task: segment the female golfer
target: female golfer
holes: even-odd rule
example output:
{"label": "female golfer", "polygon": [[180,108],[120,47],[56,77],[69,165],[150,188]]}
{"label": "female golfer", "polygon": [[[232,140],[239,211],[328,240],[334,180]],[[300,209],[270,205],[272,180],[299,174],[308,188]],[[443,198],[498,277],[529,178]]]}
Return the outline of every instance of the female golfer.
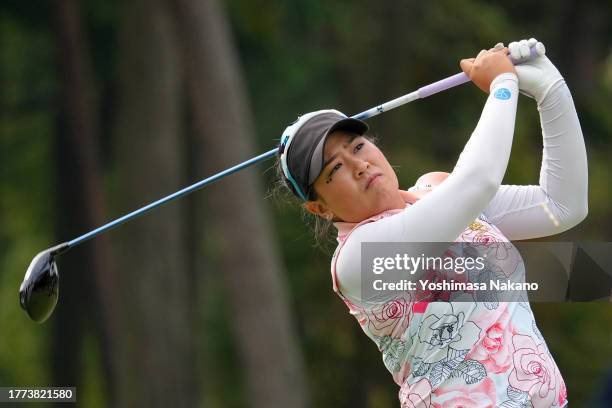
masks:
{"label": "female golfer", "polygon": [[[395,172],[384,155],[366,136],[367,124],[334,110],[323,110],[303,115],[284,131],[281,141],[279,163],[286,184],[310,213],[335,224],[338,244],[331,262],[333,288],[356,318],[364,332],[375,342],[382,354],[383,362],[400,388],[399,396],[402,407],[563,407],[567,405],[567,391],[561,375],[536,325],[528,302],[465,302],[421,301],[409,293],[389,295],[385,298],[364,296],[361,285],[361,244],[368,242],[506,242],[557,234],[579,223],[587,215],[587,161],[581,129],[570,93],[561,75],[545,55],[529,60],[530,48],[544,46],[533,39],[483,51],[474,59],[462,60],[460,66],[476,85],[489,94],[479,121],[451,173],[430,173],[420,178],[418,184],[407,191],[400,190]],[[535,99],[540,114],[544,149],[538,186],[500,185],[510,156],[519,90]],[[507,57],[508,50],[515,61],[526,61],[514,67]]]}

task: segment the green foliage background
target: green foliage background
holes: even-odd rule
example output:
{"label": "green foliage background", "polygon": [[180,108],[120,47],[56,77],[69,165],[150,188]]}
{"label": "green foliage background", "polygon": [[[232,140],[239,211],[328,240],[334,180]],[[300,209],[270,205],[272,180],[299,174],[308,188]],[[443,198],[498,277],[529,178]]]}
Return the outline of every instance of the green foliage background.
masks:
{"label": "green foliage background", "polygon": [[[258,145],[263,152],[278,142],[279,132],[301,112],[330,107],[352,114],[459,71],[457,62],[495,44],[533,36],[547,44],[548,55],[566,77],[578,108],[589,156],[590,215],[579,227],[553,239],[611,241],[612,217],[609,158],[612,152],[612,69],[610,7],[603,1],[492,2],[481,0],[447,0],[428,2],[285,0],[225,0],[254,115]],[[50,384],[49,325],[34,326],[18,308],[17,291],[27,264],[35,253],[57,241],[54,229],[55,193],[53,136],[56,128],[57,68],[60,64],[51,34],[47,3],[5,1],[0,9],[1,128],[0,139],[0,386]],[[300,348],[305,355],[313,407],[346,406],[386,407],[396,405],[396,387],[380,361],[379,354],[332,291],[327,254],[316,247],[296,205],[280,205],[268,197],[290,285],[290,294],[299,332]],[[485,96],[470,84],[376,117],[369,122],[406,188],[425,171],[450,170],[480,115]],[[612,309],[609,303],[583,304],[534,304],[533,308],[542,331],[564,375],[573,406],[590,406],[604,387],[604,375],[612,360]],[[214,282],[203,281],[200,327],[204,334],[202,370],[214,369],[215,375],[205,375],[202,406],[244,407],[240,369],[231,333],[223,314],[224,300]],[[101,135],[105,167],[111,164],[111,128],[116,80],[116,31],[121,2],[90,0],[82,4],[102,112]],[[537,184],[541,154],[540,128],[534,102],[521,97],[513,150],[505,184]],[[84,388],[80,394],[85,406],[106,406],[95,338],[88,338],[83,363]],[[271,162],[253,169],[272,183]],[[587,30],[604,18],[603,30]]]}

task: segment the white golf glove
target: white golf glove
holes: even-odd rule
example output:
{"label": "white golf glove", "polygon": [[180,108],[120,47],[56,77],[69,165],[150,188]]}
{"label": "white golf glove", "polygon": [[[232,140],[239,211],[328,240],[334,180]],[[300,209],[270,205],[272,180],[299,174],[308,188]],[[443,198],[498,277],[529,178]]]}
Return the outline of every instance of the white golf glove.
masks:
{"label": "white golf glove", "polygon": [[[519,89],[523,94],[536,100],[538,106],[540,106],[552,88],[563,81],[563,78],[557,69],[545,55],[545,48],[543,44],[532,38],[510,43],[508,47],[510,55],[516,64],[515,68],[519,81]],[[535,47],[538,56],[534,58],[531,57],[531,49]]]}

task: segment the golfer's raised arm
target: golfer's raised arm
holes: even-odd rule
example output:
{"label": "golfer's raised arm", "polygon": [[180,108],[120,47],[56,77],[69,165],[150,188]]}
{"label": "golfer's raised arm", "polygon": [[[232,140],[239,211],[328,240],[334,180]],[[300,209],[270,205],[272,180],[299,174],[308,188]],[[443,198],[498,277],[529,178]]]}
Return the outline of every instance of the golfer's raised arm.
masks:
{"label": "golfer's raised arm", "polygon": [[586,217],[588,210],[588,174],[586,150],[578,117],[569,89],[560,74],[547,58],[542,57],[517,67],[520,90],[536,99],[541,121],[543,141],[543,150],[539,186],[521,186],[505,185],[501,187],[485,211],[485,215],[510,239],[527,239],[558,234],[576,225]]}
{"label": "golfer's raised arm", "polygon": [[490,93],[477,126],[466,145],[452,173],[445,182],[433,191],[402,212],[374,223],[364,225],[354,232],[365,241],[446,242],[453,242],[469,224],[480,215],[498,190],[504,175],[510,154],[514,129],[518,92],[518,79],[514,73],[504,73],[495,78],[490,87]]}
{"label": "golfer's raised arm", "polygon": [[352,232],[351,238],[346,241],[336,263],[336,272],[342,292],[351,299],[359,299],[361,295],[361,285],[360,270],[362,242],[453,242],[469,224],[479,216],[498,190],[503,178],[510,155],[513,136],[518,95],[518,79],[514,73],[502,73],[491,84],[490,93],[477,126],[463,150],[453,171],[445,181],[430,193],[399,213],[359,227]]}

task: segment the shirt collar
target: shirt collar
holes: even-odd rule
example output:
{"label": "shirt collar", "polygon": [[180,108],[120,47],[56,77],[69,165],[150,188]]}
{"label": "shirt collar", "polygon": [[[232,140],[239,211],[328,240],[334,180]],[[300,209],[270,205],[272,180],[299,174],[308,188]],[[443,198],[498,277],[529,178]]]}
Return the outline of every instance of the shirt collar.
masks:
{"label": "shirt collar", "polygon": [[[338,222],[332,223],[338,232],[337,237],[338,243],[343,242],[353,229],[365,223],[377,221],[381,219],[398,213],[404,210],[402,209],[393,209],[384,211],[358,223],[344,222]],[[411,205],[407,200],[406,202],[407,206]]]}

